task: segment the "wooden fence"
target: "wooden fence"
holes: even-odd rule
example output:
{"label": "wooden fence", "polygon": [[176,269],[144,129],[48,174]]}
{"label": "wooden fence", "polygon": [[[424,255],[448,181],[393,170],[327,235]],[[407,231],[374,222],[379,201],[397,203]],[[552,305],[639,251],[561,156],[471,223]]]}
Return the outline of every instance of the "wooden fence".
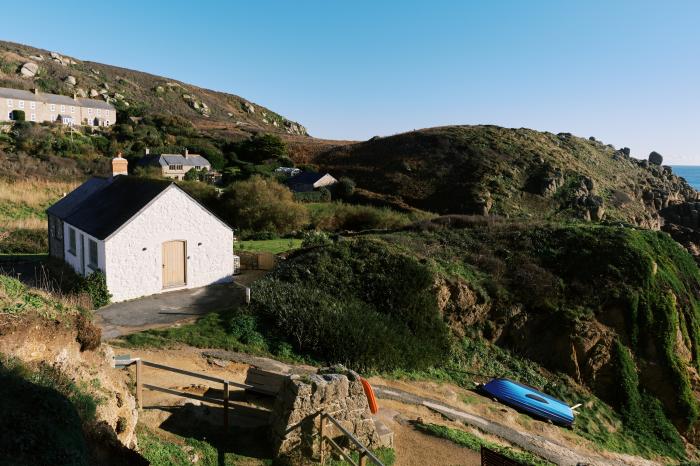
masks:
{"label": "wooden fence", "polygon": [[[339,455],[353,466],[366,466],[368,460],[377,466],[384,466],[382,462],[368,449],[351,433],[344,428],[332,415],[322,412],[320,415],[320,427],[319,431],[320,443],[320,461],[323,466],[326,460],[325,444],[327,444]],[[336,427],[349,442],[351,447],[359,452],[359,462],[357,463],[348,455],[344,449],[337,444],[329,434],[330,429]]]}
{"label": "wooden fence", "polygon": [[[143,401],[143,388],[176,396],[193,399],[223,406],[223,416],[224,426],[227,430],[229,425],[230,391],[231,387],[247,390],[255,392],[259,392],[255,386],[251,385],[234,382],[224,379],[147,361],[137,358],[125,360],[115,360],[116,367],[125,367],[135,363],[136,369],[136,400],[138,409],[142,409]],[[208,381],[222,384],[222,397],[218,398],[207,396],[199,395],[144,383],[143,366],[146,366]]]}

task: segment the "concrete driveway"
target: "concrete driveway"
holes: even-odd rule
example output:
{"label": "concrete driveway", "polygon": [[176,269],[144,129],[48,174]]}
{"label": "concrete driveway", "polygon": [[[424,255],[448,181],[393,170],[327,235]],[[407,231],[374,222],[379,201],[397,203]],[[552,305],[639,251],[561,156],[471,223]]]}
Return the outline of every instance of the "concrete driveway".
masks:
{"label": "concrete driveway", "polygon": [[96,323],[102,328],[102,339],[106,340],[152,328],[165,327],[181,322],[191,321],[209,312],[223,310],[242,303],[245,298],[244,288],[234,284],[225,284],[163,293],[128,301],[112,304],[95,311]]}

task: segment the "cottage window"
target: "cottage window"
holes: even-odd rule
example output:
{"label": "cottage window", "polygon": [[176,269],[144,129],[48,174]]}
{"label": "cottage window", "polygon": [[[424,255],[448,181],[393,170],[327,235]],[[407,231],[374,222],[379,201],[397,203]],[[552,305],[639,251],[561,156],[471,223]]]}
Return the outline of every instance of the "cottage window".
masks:
{"label": "cottage window", "polygon": [[97,242],[93,240],[89,240],[89,261],[88,265],[94,270],[98,270],[98,253]]}
{"label": "cottage window", "polygon": [[20,109],[24,109],[24,102],[23,100],[19,100],[18,103],[18,105]]}
{"label": "cottage window", "polygon": [[74,229],[70,227],[69,232],[69,247],[68,252],[75,256],[76,254],[76,233]]}
{"label": "cottage window", "polygon": [[61,113],[65,113],[65,105],[61,105],[60,109]]}
{"label": "cottage window", "polygon": [[72,114],[75,113],[75,108],[76,107],[72,106],[71,105],[70,110]]}
{"label": "cottage window", "polygon": [[11,108],[13,107],[13,100],[11,99],[7,99],[7,106]]}
{"label": "cottage window", "polygon": [[34,110],[36,107],[36,102],[30,102],[30,109]]}
{"label": "cottage window", "polygon": [[10,111],[8,114],[8,118],[9,120],[13,120],[13,111]]}
{"label": "cottage window", "polygon": [[109,126],[110,123],[109,120],[105,120],[105,126]]}
{"label": "cottage window", "polygon": [[97,116],[101,116],[101,109],[97,109],[96,112]]}
{"label": "cottage window", "polygon": [[92,115],[92,110],[90,107],[88,110],[88,114],[91,115]]}
{"label": "cottage window", "polygon": [[55,111],[55,104],[50,104],[50,110],[51,112]]}
{"label": "cottage window", "polygon": [[36,115],[35,113],[31,113],[31,121],[36,121]]}

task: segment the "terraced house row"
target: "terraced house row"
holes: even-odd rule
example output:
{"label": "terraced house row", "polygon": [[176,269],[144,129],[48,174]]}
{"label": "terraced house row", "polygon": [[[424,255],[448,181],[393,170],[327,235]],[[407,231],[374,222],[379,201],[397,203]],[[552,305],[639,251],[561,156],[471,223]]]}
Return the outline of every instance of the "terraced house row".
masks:
{"label": "terraced house row", "polygon": [[116,109],[110,103],[100,100],[74,97],[39,92],[36,88],[33,92],[9,88],[0,88],[0,122],[20,119],[23,111],[25,121],[40,122],[58,122],[66,125],[101,126],[110,126],[116,122]]}

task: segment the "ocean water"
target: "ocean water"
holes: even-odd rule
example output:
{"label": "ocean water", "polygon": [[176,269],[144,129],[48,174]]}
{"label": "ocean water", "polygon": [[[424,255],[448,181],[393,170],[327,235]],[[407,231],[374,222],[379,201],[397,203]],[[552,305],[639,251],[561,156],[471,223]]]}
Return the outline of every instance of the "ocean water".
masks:
{"label": "ocean water", "polygon": [[688,183],[696,190],[700,191],[700,166],[688,166],[674,165],[672,167],[674,174],[685,178]]}

